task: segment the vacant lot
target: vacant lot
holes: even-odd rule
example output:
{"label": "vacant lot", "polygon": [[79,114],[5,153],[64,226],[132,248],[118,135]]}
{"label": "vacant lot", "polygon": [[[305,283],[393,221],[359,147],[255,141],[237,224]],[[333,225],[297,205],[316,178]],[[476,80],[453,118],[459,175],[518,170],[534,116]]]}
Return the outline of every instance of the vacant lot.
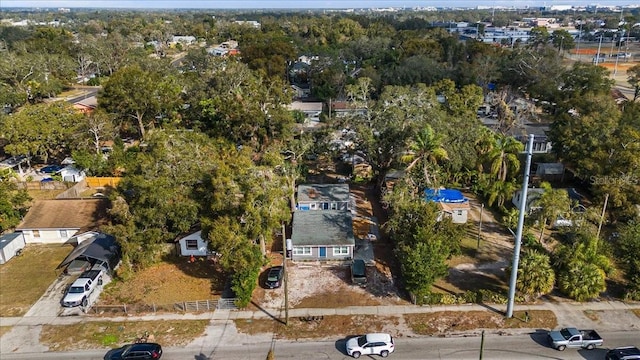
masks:
{"label": "vacant lot", "polygon": [[22,255],[14,258],[0,266],[0,316],[8,317],[24,315],[29,309],[43,294],[61,272],[54,270],[73,248],[69,245],[28,245]]}
{"label": "vacant lot", "polygon": [[197,257],[193,263],[189,261],[189,257],[181,257],[169,255],[160,263],[138,272],[126,280],[117,279],[107,285],[100,298],[98,305],[145,304],[169,305],[178,302],[214,299],[218,298],[224,287],[225,278],[216,265],[202,257]]}
{"label": "vacant lot", "polygon": [[126,343],[130,343],[147,332],[149,336],[148,340],[158,342],[165,346],[184,346],[203,334],[209,322],[208,320],[164,320],[160,321],[147,321],[139,322],[135,321],[125,322],[87,322],[71,325],[43,325],[39,341],[53,351],[62,351],[117,347]]}

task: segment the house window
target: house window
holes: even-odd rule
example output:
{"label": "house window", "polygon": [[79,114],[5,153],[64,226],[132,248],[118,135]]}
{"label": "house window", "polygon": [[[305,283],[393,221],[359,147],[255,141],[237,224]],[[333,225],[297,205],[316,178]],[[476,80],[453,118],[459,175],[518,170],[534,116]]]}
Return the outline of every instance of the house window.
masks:
{"label": "house window", "polygon": [[33,237],[36,238],[40,238],[40,234],[39,230],[33,230]]}
{"label": "house window", "polygon": [[337,203],[331,203],[331,210],[337,210]]}
{"label": "house window", "polygon": [[59,233],[61,238],[67,238],[68,236],[67,230],[60,230]]}
{"label": "house window", "polygon": [[323,205],[323,210],[328,210],[329,208],[329,203],[325,203],[321,204]]}
{"label": "house window", "polygon": [[311,247],[294,247],[293,250],[293,255],[296,255],[309,256],[312,254],[312,250]]}
{"label": "house window", "polygon": [[315,203],[311,203],[310,205],[310,209],[312,210],[316,210],[317,208],[317,204]]}
{"label": "house window", "polygon": [[198,250],[198,241],[196,240],[186,240],[185,244],[186,246],[186,250]]}
{"label": "house window", "polygon": [[333,247],[333,254],[334,256],[349,255],[349,247],[347,246],[342,246],[340,247]]}
{"label": "house window", "polygon": [[458,210],[457,213],[458,216],[462,216],[463,215],[463,211],[462,210]]}

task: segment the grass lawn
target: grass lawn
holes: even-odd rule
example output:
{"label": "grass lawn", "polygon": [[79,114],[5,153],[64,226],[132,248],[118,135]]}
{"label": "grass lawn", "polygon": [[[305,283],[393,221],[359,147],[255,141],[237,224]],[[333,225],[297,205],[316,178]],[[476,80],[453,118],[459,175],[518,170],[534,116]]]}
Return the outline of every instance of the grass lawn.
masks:
{"label": "grass lawn", "polygon": [[12,328],[11,326],[0,326],[0,336],[1,338],[4,334],[9,332]]}
{"label": "grass lawn", "polygon": [[65,191],[66,190],[28,190],[28,192],[33,201],[38,200],[49,200],[54,199],[61,193]]}
{"label": "grass lawn", "polygon": [[205,258],[199,256],[194,263],[190,263],[188,257],[180,257],[169,255],[162,262],[142,270],[125,280],[117,279],[107,285],[100,297],[100,305],[145,304],[169,305],[177,302],[216,299],[223,289],[225,279],[219,268]]}
{"label": "grass lawn", "polygon": [[379,332],[383,331],[383,324],[392,325],[397,325],[399,321],[398,317],[388,316],[373,316],[369,315],[339,316],[325,316],[320,320],[305,321],[298,318],[290,318],[288,327],[279,321],[271,319],[239,319],[235,321],[238,332],[253,335],[267,333],[273,333],[274,337],[291,340],[346,336],[371,332]]}
{"label": "grass lawn", "polygon": [[204,334],[205,329],[209,322],[208,320],[161,320],[163,321],[97,322],[93,321],[70,325],[43,325],[39,341],[53,351],[63,351],[100,348],[114,348],[126,343],[130,343],[147,332],[151,335],[148,340],[160,343],[164,346],[184,346]]}
{"label": "grass lawn", "polygon": [[450,332],[454,332],[467,331],[481,328],[484,329],[509,329],[522,328],[551,329],[557,326],[557,319],[552,311],[544,310],[534,310],[529,312],[529,321],[525,321],[525,315],[523,311],[515,311],[513,317],[508,319],[501,314],[487,311],[473,311],[463,312],[447,311],[431,313],[417,314],[405,314],[404,317],[406,322],[414,333],[422,335],[438,335]]}
{"label": "grass lawn", "polygon": [[57,245],[28,245],[21,256],[13,258],[5,264],[0,265],[0,316],[7,317],[24,315],[28,310],[45,292],[58,275],[55,269],[69,253],[73,247],[69,245]]}

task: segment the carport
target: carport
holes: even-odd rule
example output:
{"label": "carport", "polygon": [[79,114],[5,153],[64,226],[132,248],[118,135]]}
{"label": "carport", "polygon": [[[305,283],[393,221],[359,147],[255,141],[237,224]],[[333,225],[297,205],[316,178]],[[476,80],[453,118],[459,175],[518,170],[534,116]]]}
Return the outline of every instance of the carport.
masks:
{"label": "carport", "polygon": [[63,268],[76,259],[81,259],[94,262],[98,261],[104,263],[107,271],[111,273],[120,261],[121,257],[120,247],[116,240],[113,236],[102,233],[93,232],[78,235],[78,238],[84,237],[86,239],[80,242],[78,246],[60,263],[56,269],[60,269]]}

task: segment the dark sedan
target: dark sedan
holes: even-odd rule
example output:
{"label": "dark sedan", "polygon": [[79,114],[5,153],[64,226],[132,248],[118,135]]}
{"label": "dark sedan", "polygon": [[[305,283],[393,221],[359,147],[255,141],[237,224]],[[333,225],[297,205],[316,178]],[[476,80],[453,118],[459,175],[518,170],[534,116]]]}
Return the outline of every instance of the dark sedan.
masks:
{"label": "dark sedan", "polygon": [[162,353],[162,349],[160,345],[156,343],[137,343],[133,344],[127,344],[120,348],[110,350],[105,356],[103,360],[157,360],[161,358]]}
{"label": "dark sedan", "polygon": [[267,275],[267,279],[265,283],[266,287],[270,288],[271,289],[278,288],[280,287],[282,283],[282,279],[284,274],[284,270],[283,266],[275,266],[270,269]]}

